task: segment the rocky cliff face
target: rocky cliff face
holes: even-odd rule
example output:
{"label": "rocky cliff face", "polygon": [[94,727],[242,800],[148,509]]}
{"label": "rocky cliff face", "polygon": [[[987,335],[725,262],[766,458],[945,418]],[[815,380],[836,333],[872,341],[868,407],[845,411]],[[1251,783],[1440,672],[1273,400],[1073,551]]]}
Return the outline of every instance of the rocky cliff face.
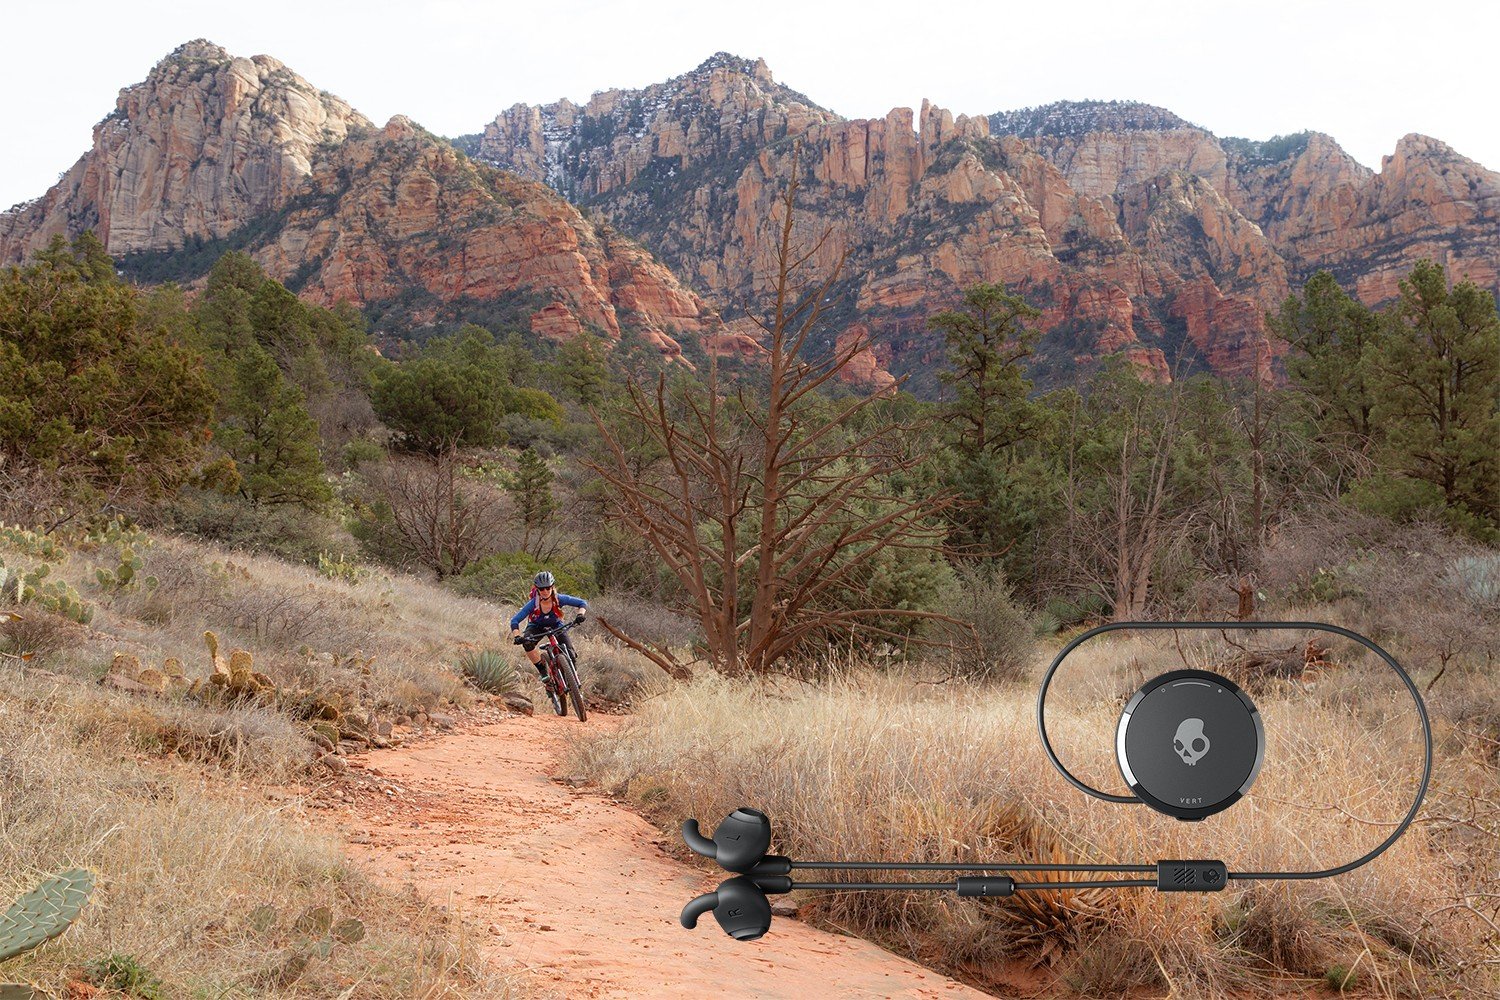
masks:
{"label": "rocky cliff face", "polygon": [[1433,138],[1414,134],[1404,137],[1376,173],[1355,162],[1329,135],[1302,133],[1261,142],[1218,138],[1157,108],[1095,104],[1053,106],[1023,115],[1018,131],[1063,172],[1071,186],[1097,197],[1128,201],[1130,190],[1146,178],[1174,170],[1203,179],[1244,218],[1258,226],[1296,287],[1318,270],[1327,268],[1369,305],[1393,298],[1397,284],[1416,260],[1427,256],[1445,265],[1454,280],[1469,280],[1500,293],[1500,177]]}
{"label": "rocky cliff face", "polygon": [[[640,238],[723,307],[762,300],[774,277],[769,264],[776,237],[776,204],[797,163],[804,184],[798,200],[803,239],[810,245],[825,231],[830,235],[812,263],[826,272],[842,249],[850,253],[830,317],[829,345],[863,335],[872,343],[862,376],[882,382],[893,372],[915,375],[920,389],[943,350],[924,326],[928,314],[956,303],[964,288],[978,281],[1006,283],[1042,306],[1048,331],[1042,362],[1060,372],[1099,354],[1121,352],[1157,377],[1165,377],[1174,358],[1188,350],[1222,371],[1265,372],[1270,361],[1259,313],[1287,290],[1286,269],[1264,236],[1214,188],[1179,166],[1176,151],[1162,152],[1155,164],[1121,151],[1095,155],[1097,183],[1071,184],[1063,166],[1043,153],[1032,136],[992,134],[990,120],[958,115],[925,102],[918,114],[898,108],[883,119],[845,121],[777,89],[763,64],[718,57],[657,91],[600,94],[585,110],[572,105],[510,109],[488,128],[479,156],[542,178]],[[712,135],[701,147],[691,137]]]}
{"label": "rocky cliff face", "polygon": [[14,263],[46,244],[54,234],[73,234],[92,227],[115,255],[181,246],[191,239],[221,239],[252,218],[281,206],[307,177],[319,146],[342,142],[352,129],[371,125],[343,100],[317,89],[271,57],[237,58],[201,39],[181,46],[155,67],[145,81],[120,91],[115,110],[95,127],[92,149],[42,198],[0,217],[0,262]]}
{"label": "rocky cliff face", "polygon": [[403,301],[410,307],[402,317],[419,325],[445,317],[454,303],[508,302],[517,306],[535,334],[564,340],[590,327],[614,340],[628,329],[644,336],[665,355],[681,354],[673,333],[717,332],[722,323],[639,245],[611,230],[598,228],[543,185],[476,163],[406,119],[397,116],[381,130],[357,134],[316,162],[305,184],[287,206],[278,225],[251,249],[271,274],[288,278],[304,297],[323,303],[345,300],[359,305]]}
{"label": "rocky cliff face", "polygon": [[1414,133],[1400,139],[1393,155],[1385,157],[1377,174],[1353,162],[1330,137],[1310,133],[1304,146],[1273,165],[1235,159],[1229,197],[1243,204],[1245,213],[1263,227],[1300,279],[1327,268],[1368,304],[1394,298],[1398,281],[1424,256],[1443,264],[1453,280],[1467,279],[1494,291],[1500,288],[1500,176],[1435,139]]}
{"label": "rocky cliff face", "polygon": [[1261,143],[1221,139],[1158,107],[1116,102],[1072,102],[973,119],[925,103],[917,114],[898,108],[882,119],[845,121],[775,83],[766,65],[720,54],[690,73],[643,91],[606,91],[585,105],[514,106],[488,127],[477,155],[545,182],[638,237],[725,310],[757,301],[769,284],[776,198],[791,177],[794,139],[804,182],[798,205],[807,240],[828,231],[830,239],[813,261],[826,270],[840,248],[850,251],[828,341],[868,334],[879,379],[887,370],[921,375],[942,355],[924,320],[976,281],[1005,282],[1044,309],[1043,366],[1061,370],[1102,354],[1121,353],[1158,378],[1184,360],[1227,373],[1266,374],[1275,348],[1265,334],[1263,315],[1318,268],[1329,267],[1369,302],[1387,298],[1417,256],[1434,256],[1462,276],[1496,288],[1495,263],[1500,257],[1496,176],[1431,140],[1408,136],[1377,175],[1361,167],[1325,136],[1301,136]]}
{"label": "rocky cliff face", "polygon": [[722,335],[719,317],[638,244],[611,228],[596,226],[546,186],[477,163],[401,116],[379,130],[337,98],[318,91],[272,58],[237,59],[205,41],[182,46],[154,69],[145,82],[122,91],[116,111],[95,129],[95,147],[43,198],[0,217],[0,261],[18,262],[58,233],[71,236],[93,227],[111,253],[131,263],[171,264],[192,256],[197,264],[178,266],[173,275],[190,281],[226,249],[244,249],[301,295],[319,302],[350,301],[409,326],[459,318],[476,310],[526,324],[538,335],[563,339],[589,327],[612,339],[633,331],[670,358],[680,356],[680,334]]}
{"label": "rocky cliff face", "polygon": [[478,158],[548,184],[576,200],[588,200],[629,185],[668,158],[677,170],[724,172],[725,164],[742,163],[762,148],[819,122],[837,120],[835,115],[815,105],[803,95],[775,83],[764,60],[747,60],[720,52],[688,74],[634,92],[616,89],[599,92],[582,108],[567,100],[539,107],[518,104],[503,112],[485,128],[478,150]]}
{"label": "rocky cliff face", "polygon": [[829,300],[824,348],[868,342],[850,376],[882,385],[901,373],[928,387],[944,350],[925,322],[977,281],[1006,283],[1043,310],[1042,372],[1059,376],[1100,355],[1120,354],[1157,379],[1187,363],[1233,374],[1267,375],[1273,358],[1263,316],[1318,268],[1328,268],[1369,303],[1389,299],[1415,258],[1432,256],[1452,274],[1500,290],[1500,177],[1429,137],[1406,136],[1376,174],[1358,165],[1329,137],[1312,133],[1260,142],[1219,138],[1159,107],[1115,102],[1071,102],[978,118],[928,104],[869,120],[845,120],[776,81],[764,63],[719,53],[689,73],[642,90],[606,90],[584,104],[513,105],[467,144],[481,164],[399,116],[381,129],[269,57],[237,58],[204,41],[174,51],[96,127],[94,146],[45,197],[0,216],[0,262],[18,262],[56,235],[94,228],[136,274],[192,280],[226,249],[246,249],[303,296],[360,303],[393,335],[466,317],[526,325],[539,336],[568,337],[587,327],[613,338],[636,332],[673,358],[687,334],[710,350],[750,360],[765,350],[744,311],[762,311],[773,276],[778,200],[796,170],[800,179],[798,237],[822,275],[846,252],[845,269]]}

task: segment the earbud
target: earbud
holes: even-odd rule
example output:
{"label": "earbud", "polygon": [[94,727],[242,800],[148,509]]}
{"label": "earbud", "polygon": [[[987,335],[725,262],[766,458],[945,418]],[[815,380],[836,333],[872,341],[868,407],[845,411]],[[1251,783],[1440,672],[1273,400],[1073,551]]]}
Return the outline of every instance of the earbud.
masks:
{"label": "earbud", "polygon": [[713,859],[726,870],[739,873],[749,872],[764,860],[771,841],[770,823],[767,816],[755,809],[740,807],[730,814],[717,826],[712,839],[703,837],[696,819],[687,819],[682,826],[683,838],[688,847],[698,854]]}
{"label": "earbud", "polygon": [[689,902],[682,911],[680,921],[685,928],[693,929],[702,914],[712,910],[717,921],[726,933],[737,940],[747,941],[756,939],[767,933],[772,919],[771,905],[764,890],[747,876],[737,876],[722,883],[716,892],[701,895]]}

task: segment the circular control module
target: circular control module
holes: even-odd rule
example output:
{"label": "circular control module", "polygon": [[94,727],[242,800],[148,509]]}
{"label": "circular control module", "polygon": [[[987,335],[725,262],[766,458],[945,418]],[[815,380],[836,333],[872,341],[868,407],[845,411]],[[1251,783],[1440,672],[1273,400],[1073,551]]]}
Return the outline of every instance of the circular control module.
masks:
{"label": "circular control module", "polygon": [[1152,808],[1182,820],[1199,820],[1228,808],[1248,791],[1262,765],[1265,749],[1264,731],[1258,711],[1248,696],[1230,680],[1209,671],[1188,669],[1170,672],[1148,681],[1125,705],[1117,730],[1117,757],[1121,773],[1133,793]]}

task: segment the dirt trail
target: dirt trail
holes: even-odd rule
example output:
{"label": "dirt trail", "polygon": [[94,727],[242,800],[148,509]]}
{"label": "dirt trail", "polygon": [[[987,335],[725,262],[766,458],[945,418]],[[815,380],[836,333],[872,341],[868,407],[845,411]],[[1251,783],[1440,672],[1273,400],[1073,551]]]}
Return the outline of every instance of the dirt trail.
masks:
{"label": "dirt trail", "polygon": [[[525,968],[566,997],[642,997],[725,995],[774,998],[857,997],[983,998],[981,993],[857,939],[815,930],[793,919],[778,917],[769,935],[754,943],[738,943],[725,936],[709,914],[693,932],[680,927],[677,916],[684,902],[718,884],[714,874],[687,866],[662,852],[663,836],[640,817],[600,796],[552,780],[568,728],[578,723],[540,715],[475,725],[399,751],[377,751],[351,764],[380,780],[373,788],[386,804],[361,794],[356,812],[340,819],[353,842],[350,850],[366,869],[391,881],[413,881],[438,902],[450,901],[487,928],[493,957],[506,969]],[[597,718],[589,726],[614,724],[611,718]]]}

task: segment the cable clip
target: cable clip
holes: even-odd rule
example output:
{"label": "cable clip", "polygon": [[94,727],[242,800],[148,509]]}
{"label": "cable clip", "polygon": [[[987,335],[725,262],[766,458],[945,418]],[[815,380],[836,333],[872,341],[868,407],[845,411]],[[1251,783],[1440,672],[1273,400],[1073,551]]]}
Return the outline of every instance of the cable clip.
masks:
{"label": "cable clip", "polygon": [[1157,890],[1164,892],[1215,892],[1224,890],[1229,879],[1226,865],[1222,861],[1210,860],[1164,860],[1157,862]]}

